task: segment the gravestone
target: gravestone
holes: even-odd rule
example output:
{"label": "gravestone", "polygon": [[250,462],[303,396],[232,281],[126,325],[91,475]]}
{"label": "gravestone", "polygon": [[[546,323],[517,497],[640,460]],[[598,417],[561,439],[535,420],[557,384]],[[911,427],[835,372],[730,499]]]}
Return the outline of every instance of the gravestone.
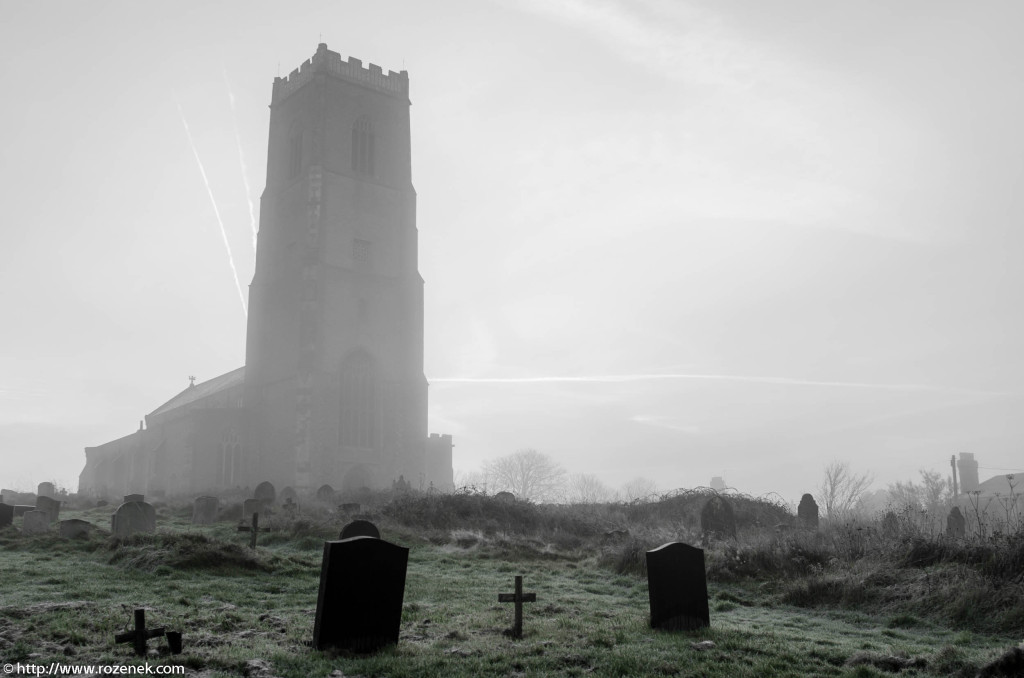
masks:
{"label": "gravestone", "polygon": [[32,510],[23,513],[23,534],[27,535],[44,534],[49,530],[50,524],[49,514],[44,511],[36,510]]}
{"label": "gravestone", "polygon": [[14,508],[14,517],[16,518],[21,516],[30,511],[36,510],[36,507],[33,505],[15,504],[13,508]]}
{"label": "gravestone", "polygon": [[240,524],[237,528],[237,532],[250,532],[250,541],[249,545],[250,549],[255,549],[257,544],[259,529],[259,513],[257,512],[252,514],[250,525]]}
{"label": "gravestone", "polygon": [[335,491],[330,485],[326,484],[320,487],[316,492],[316,498],[321,501],[327,503],[334,503]]}
{"label": "gravestone", "polygon": [[290,499],[297,504],[298,498],[298,493],[292,487],[288,486],[281,491],[279,495],[279,499],[282,504],[287,503],[288,499]]}
{"label": "gravestone", "polygon": [[349,539],[325,542],[312,646],[320,650],[331,647],[360,652],[371,652],[397,642],[400,628],[409,549],[378,539],[366,537],[356,537]]}
{"label": "gravestone", "polygon": [[705,539],[710,537],[727,538],[736,538],[736,524],[732,507],[726,499],[715,494],[705,503],[700,516],[702,532]]}
{"label": "gravestone", "polygon": [[219,501],[217,497],[209,496],[199,496],[194,501],[192,523],[201,525],[212,524],[216,522],[218,515]]}
{"label": "gravestone", "polygon": [[253,514],[264,512],[265,507],[262,501],[254,498],[244,500],[242,507],[242,514],[241,519],[244,523],[250,521]]}
{"label": "gravestone", "polygon": [[951,510],[947,518],[947,535],[956,538],[960,538],[965,536],[966,528],[966,523],[965,518],[958,506],[954,506]]}
{"label": "gravestone", "polygon": [[144,502],[130,502],[120,505],[111,518],[111,532],[116,537],[128,537],[136,533],[152,533],[156,531],[156,519],[155,510],[152,505]]}
{"label": "gravestone", "polygon": [[36,501],[36,510],[46,512],[49,516],[50,522],[53,523],[59,521],[59,517],[61,502],[46,496],[39,496]]}
{"label": "gravestone", "polygon": [[283,509],[289,516],[294,516],[298,509],[298,505],[295,501],[293,497],[287,497],[282,504]]}
{"label": "gravestone", "polygon": [[43,482],[38,484],[37,491],[37,497],[45,497],[53,499],[55,494],[55,489],[53,483],[49,482]]}
{"label": "gravestone", "polygon": [[274,485],[268,481],[264,481],[257,485],[252,496],[256,499],[260,501],[267,507],[272,506],[276,499],[276,491]]}
{"label": "gravestone", "polygon": [[506,491],[502,491],[497,493],[494,497],[497,502],[505,504],[510,504],[515,503],[516,499],[515,495],[513,493]]}
{"label": "gravestone", "polygon": [[92,523],[79,519],[67,519],[59,522],[59,533],[62,538],[71,538],[88,537],[95,527]]}
{"label": "gravestone", "polygon": [[122,503],[139,502],[144,502],[146,497],[142,494],[130,494],[124,496]]}
{"label": "gravestone", "polygon": [[710,626],[704,550],[673,541],[646,553],[646,559],[651,617],[650,622],[652,628],[671,630],[690,630]]}
{"label": "gravestone", "polygon": [[362,536],[380,539],[380,534],[378,529],[372,522],[365,520],[355,520],[345,525],[342,530],[339,537],[341,540]]}
{"label": "gravestone", "polygon": [[14,506],[0,502],[0,528],[11,525],[13,524],[14,512]]}
{"label": "gravestone", "polygon": [[817,530],[819,526],[819,513],[818,506],[811,494],[807,493],[802,496],[799,504],[797,513],[800,526],[805,529],[812,530]]}
{"label": "gravestone", "polygon": [[[131,631],[115,635],[115,643],[132,643],[134,651],[137,656],[146,656],[146,641],[151,638],[155,638],[165,635],[165,629],[162,627],[154,629],[147,629],[145,623],[145,611],[142,607],[134,610],[135,629]],[[132,504],[138,504],[144,502],[129,502]]]}
{"label": "gravestone", "polygon": [[360,512],[361,506],[359,503],[352,502],[350,503],[343,503],[338,506],[339,510],[344,513],[349,514],[355,514]]}
{"label": "gravestone", "polygon": [[510,594],[499,594],[498,602],[512,602],[515,604],[514,615],[514,624],[510,635],[514,638],[519,639],[523,637],[523,602],[536,602],[536,593],[523,593],[523,576],[517,575],[514,580],[514,593]]}

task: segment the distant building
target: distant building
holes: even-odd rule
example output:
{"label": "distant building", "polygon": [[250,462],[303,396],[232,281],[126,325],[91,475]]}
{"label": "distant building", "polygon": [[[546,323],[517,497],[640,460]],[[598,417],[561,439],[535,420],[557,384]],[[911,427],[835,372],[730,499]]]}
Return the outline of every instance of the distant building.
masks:
{"label": "distant building", "polygon": [[311,490],[327,483],[344,493],[366,488],[386,488],[402,476],[414,489],[453,488],[451,435],[427,435],[427,383],[423,373],[423,283],[417,264],[416,196],[411,180],[409,79],[406,71],[384,73],[379,66],[341,57],[321,43],[314,56],[286,77],[273,80],[266,189],[262,196],[256,267],[250,290],[245,367],[190,386],[150,413],[136,433],[86,450],[86,463],[79,480],[79,492],[114,497],[129,493],[193,493],[249,486],[268,480],[276,485]]}

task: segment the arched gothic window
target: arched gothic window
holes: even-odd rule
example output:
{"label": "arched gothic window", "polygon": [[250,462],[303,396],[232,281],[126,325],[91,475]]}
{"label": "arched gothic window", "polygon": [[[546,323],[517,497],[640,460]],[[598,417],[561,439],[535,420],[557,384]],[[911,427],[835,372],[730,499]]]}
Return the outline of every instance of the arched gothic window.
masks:
{"label": "arched gothic window", "polygon": [[362,116],[356,120],[352,130],[352,172],[368,176],[375,176],[375,138],[372,124],[368,116]]}
{"label": "arched gothic window", "polygon": [[377,388],[375,374],[371,359],[365,353],[357,353],[346,361],[341,374],[341,396],[340,441],[343,446],[370,448],[376,446],[376,435]]}

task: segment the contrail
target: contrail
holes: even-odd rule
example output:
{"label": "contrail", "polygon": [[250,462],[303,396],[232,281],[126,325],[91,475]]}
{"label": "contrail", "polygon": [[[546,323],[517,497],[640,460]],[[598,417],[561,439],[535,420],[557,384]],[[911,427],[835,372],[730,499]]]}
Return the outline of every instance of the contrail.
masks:
{"label": "contrail", "polygon": [[231,112],[231,117],[234,130],[239,159],[242,175],[249,211],[253,250],[255,251],[257,247],[257,238],[258,230],[251,190],[247,174],[247,166],[244,157],[243,150],[236,118],[235,113],[235,98],[228,77],[226,66],[222,66],[222,71],[227,91]]}
{"label": "contrail", "polygon": [[200,172],[215,214],[226,250],[229,263],[242,306],[243,313],[247,318],[247,307],[242,287],[240,282],[223,222],[203,165],[191,134],[180,103],[176,102],[180,118],[185,129],[188,140]]}
{"label": "contrail", "polygon": [[1013,395],[1005,392],[996,392],[923,384],[902,384],[809,380],[791,378],[717,374],[661,373],[576,376],[553,376],[494,378],[454,377],[429,379],[430,383],[460,383],[473,384],[477,383],[512,384],[551,383],[617,383],[670,380],[695,380],[724,381],[802,386],[871,389],[897,391],[933,391],[975,395]]}

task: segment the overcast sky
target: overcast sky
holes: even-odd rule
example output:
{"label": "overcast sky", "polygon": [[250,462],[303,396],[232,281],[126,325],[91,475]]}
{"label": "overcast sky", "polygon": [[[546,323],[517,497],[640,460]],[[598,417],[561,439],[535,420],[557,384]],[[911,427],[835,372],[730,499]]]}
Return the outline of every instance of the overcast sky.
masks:
{"label": "overcast sky", "polygon": [[254,266],[254,227],[264,186],[271,82],[314,54],[317,44],[410,75],[421,272],[426,281],[426,375],[430,383],[430,431],[453,433],[458,472],[527,446],[549,454],[571,472],[591,472],[614,487],[640,475],[666,489],[706,485],[715,474],[752,495],[775,491],[792,501],[818,485],[824,465],[835,458],[876,476],[875,488],[930,468],[946,471],[952,453],[975,452],[985,477],[1024,466],[1024,43],[1024,3],[614,0],[392,2],[5,2],[0,15],[1,214],[0,229],[0,486],[29,489],[47,479],[74,489],[86,447],[132,433],[141,418],[187,386],[189,374],[206,380],[244,364],[246,291]]}

